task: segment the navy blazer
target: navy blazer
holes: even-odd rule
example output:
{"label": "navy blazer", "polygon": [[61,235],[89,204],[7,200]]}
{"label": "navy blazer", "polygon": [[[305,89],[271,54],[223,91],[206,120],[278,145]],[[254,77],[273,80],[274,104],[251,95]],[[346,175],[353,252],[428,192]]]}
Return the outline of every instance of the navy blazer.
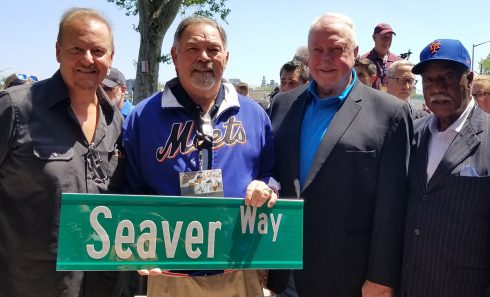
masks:
{"label": "navy blazer", "polygon": [[403,275],[401,296],[414,297],[477,297],[490,296],[490,116],[479,108],[475,107],[436,169],[431,179],[427,182],[428,143],[431,133],[428,128],[429,116],[416,122],[412,156],[409,171],[410,191],[408,201]]}
{"label": "navy blazer", "polygon": [[[305,85],[278,95],[271,110],[276,152],[277,174],[280,179],[282,197],[304,199],[304,270],[293,271],[299,296],[353,296],[361,296],[361,287],[365,280],[392,287],[398,284],[401,269],[403,228],[405,216],[408,161],[412,125],[408,105],[392,96],[355,82],[352,90],[334,117],[316,153],[304,186],[300,189],[299,178],[300,137],[303,114],[310,98]],[[276,292],[281,292],[286,285],[289,271],[270,271],[268,287]]]}

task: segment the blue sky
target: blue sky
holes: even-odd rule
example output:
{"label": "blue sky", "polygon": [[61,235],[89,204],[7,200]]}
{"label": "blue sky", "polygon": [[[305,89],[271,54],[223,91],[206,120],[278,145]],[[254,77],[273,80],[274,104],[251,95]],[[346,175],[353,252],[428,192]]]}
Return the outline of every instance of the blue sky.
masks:
{"label": "blue sky", "polygon": [[[309,26],[315,17],[327,12],[339,12],[350,16],[355,24],[361,54],[370,50],[373,46],[371,35],[375,25],[382,22],[390,23],[397,34],[394,38],[391,51],[397,54],[411,50],[413,54],[409,60],[415,63],[419,61],[418,56],[422,48],[436,38],[451,38],[461,40],[471,54],[473,45],[490,40],[489,0],[479,0],[455,1],[451,0],[371,1],[333,1],[307,0],[297,1],[275,0],[228,0],[228,6],[231,10],[227,23],[222,23],[228,35],[230,58],[225,74],[225,78],[238,78],[253,85],[260,85],[263,76],[278,81],[280,66],[291,59],[298,47],[306,44]],[[48,78],[59,68],[55,58],[55,42],[59,19],[63,12],[72,7],[91,7],[99,10],[112,22],[116,49],[113,66],[118,68],[129,78],[134,78],[136,70],[132,62],[137,59],[139,44],[139,34],[132,29],[133,25],[138,23],[138,17],[128,17],[115,4],[100,0],[51,0],[47,1],[26,0],[22,1],[3,1],[2,44],[0,48],[0,76],[6,76],[13,72],[31,73],[41,78]],[[168,54],[176,25],[182,18],[179,14],[165,37],[162,51]],[[173,65],[160,65],[159,81],[164,82],[175,76]],[[479,61],[490,53],[490,42],[475,48],[475,60]]]}

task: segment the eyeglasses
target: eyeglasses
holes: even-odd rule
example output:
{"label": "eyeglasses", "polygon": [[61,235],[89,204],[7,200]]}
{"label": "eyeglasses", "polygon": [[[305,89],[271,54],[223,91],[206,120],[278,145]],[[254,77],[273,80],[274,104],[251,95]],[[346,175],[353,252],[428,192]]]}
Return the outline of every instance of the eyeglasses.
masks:
{"label": "eyeglasses", "polygon": [[411,86],[414,86],[417,82],[418,81],[412,78],[394,77],[390,77],[388,78],[395,79],[398,85],[404,85],[408,83],[410,87]]}
{"label": "eyeglasses", "polygon": [[25,81],[29,79],[30,79],[35,82],[39,81],[37,80],[39,79],[35,76],[27,74],[20,73],[16,73],[16,77],[20,80]]}
{"label": "eyeglasses", "polygon": [[108,177],[107,173],[102,164],[102,161],[99,153],[96,149],[95,145],[89,144],[88,151],[85,157],[88,171],[88,177],[94,181],[98,183],[102,183],[109,178]]}
{"label": "eyeglasses", "polygon": [[104,86],[102,87],[105,92],[112,92],[115,88],[117,86],[115,86],[111,88],[111,87]]}
{"label": "eyeglasses", "polygon": [[471,95],[476,98],[480,97],[489,96],[490,94],[490,92],[478,92],[480,93],[475,93]]}
{"label": "eyeglasses", "polygon": [[436,78],[428,77],[424,77],[422,74],[422,82],[424,86],[425,87],[429,87],[433,86],[436,81],[439,83],[443,84],[445,86],[459,84],[464,73],[458,73],[454,72],[456,73],[447,73],[443,75]]}

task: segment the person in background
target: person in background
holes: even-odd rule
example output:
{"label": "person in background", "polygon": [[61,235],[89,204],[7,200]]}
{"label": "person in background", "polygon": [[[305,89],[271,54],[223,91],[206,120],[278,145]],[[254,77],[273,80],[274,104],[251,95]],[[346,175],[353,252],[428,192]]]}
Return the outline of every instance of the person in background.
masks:
{"label": "person in background", "polygon": [[120,135],[123,118],[100,87],[112,63],[114,51],[112,30],[107,20],[96,10],[84,8],[74,8],[67,11],[61,18],[55,50],[60,69],[50,78],[36,83],[6,89],[0,93],[0,222],[0,295],[12,297],[72,297],[115,296],[118,274],[113,272],[56,271],[58,236],[58,227],[60,220],[60,202],[62,193],[121,193],[124,180],[121,160],[117,151],[117,142]]}
{"label": "person in background", "polygon": [[374,41],[375,45],[373,49],[369,52],[362,55],[361,58],[367,58],[371,60],[375,65],[377,70],[377,77],[372,86],[374,88],[379,90],[383,85],[387,76],[387,71],[391,64],[396,61],[401,60],[401,58],[394,54],[389,51],[392,44],[392,40],[395,33],[390,25],[385,23],[377,24],[374,29],[372,37]]}
{"label": "person in background", "polygon": [[15,86],[34,83],[38,81],[37,77],[33,75],[20,73],[13,73],[5,79],[2,89],[6,89]]}
{"label": "person in background", "polygon": [[113,103],[121,112],[125,118],[127,117],[134,107],[129,99],[126,99],[126,92],[127,90],[125,77],[117,68],[111,67],[108,74],[101,84],[104,90]]}
{"label": "person in background", "polygon": [[249,88],[248,84],[244,82],[239,82],[241,83],[237,84],[236,89],[237,93],[238,93],[245,96],[249,96]]}
{"label": "person in background", "polygon": [[362,59],[360,58],[356,58],[354,68],[356,72],[358,78],[360,82],[361,82],[365,85],[372,87],[373,84],[377,77],[376,72],[376,67],[372,61],[366,58]]}
{"label": "person in background", "polygon": [[388,76],[385,82],[385,89],[387,93],[392,95],[408,103],[409,105],[411,115],[413,120],[421,118],[429,114],[425,111],[417,108],[411,104],[410,99],[411,95],[414,90],[417,81],[415,76],[412,72],[413,64],[406,60],[400,60],[391,64],[388,70]]}
{"label": "person in background", "polygon": [[281,184],[281,197],[304,199],[303,270],[288,271],[274,270],[269,272],[268,288],[276,293],[283,292],[281,296],[339,296],[348,297],[369,296],[392,296],[393,288],[398,285],[401,267],[403,230],[407,190],[406,183],[412,123],[407,105],[391,96],[360,83],[353,68],[358,51],[354,25],[348,16],[338,14],[326,14],[314,21],[309,30],[308,39],[310,74],[314,79],[309,83],[276,96],[271,115],[276,153],[276,172]]}
{"label": "person in background", "polygon": [[490,75],[479,75],[474,78],[472,85],[471,92],[473,97],[476,101],[480,108],[486,112],[486,113],[490,113]]}
{"label": "person in background", "polygon": [[293,55],[293,60],[299,61],[305,65],[308,65],[309,55],[307,46],[302,46],[298,48],[294,56]]}
{"label": "person in background", "polygon": [[402,280],[400,296],[413,297],[447,297],[490,296],[490,115],[478,108],[471,97],[470,90],[473,79],[470,55],[460,41],[451,39],[437,39],[427,45],[420,53],[420,62],[413,67],[412,72],[421,75],[424,99],[432,114],[415,122],[414,127],[414,134],[409,171],[409,192],[406,221]]}
{"label": "person in background", "polygon": [[[238,94],[232,84],[222,78],[228,60],[227,37],[223,28],[216,22],[208,18],[195,16],[186,18],[178,25],[171,50],[172,59],[178,76],[169,81],[162,92],[157,93],[138,104],[124,123],[123,141],[126,152],[128,192],[135,194],[152,194],[176,196],[182,195],[184,185],[179,182],[179,174],[184,173],[198,183],[203,175],[219,169],[222,174],[215,175],[217,183],[223,186],[222,196],[227,197],[245,197],[246,205],[259,206],[266,204],[271,208],[276,201],[279,184],[271,177],[275,160],[271,124],[266,112],[249,97]],[[141,274],[149,274],[148,297],[179,296],[247,297],[263,295],[263,272],[255,270],[209,271],[164,271],[156,268],[149,271],[141,270]],[[191,190],[195,196],[210,194],[207,186],[194,183]]]}
{"label": "person in background", "polygon": [[280,85],[277,91],[272,93],[269,97],[269,104],[266,110],[267,114],[270,115],[272,106],[275,99],[275,95],[281,92],[285,92],[293,89],[308,82],[310,78],[309,70],[308,66],[304,64],[298,60],[291,60],[283,65],[280,70]]}
{"label": "person in background", "polygon": [[280,85],[279,92],[284,92],[295,88],[299,86],[308,82],[309,80],[309,71],[308,66],[304,64],[298,60],[293,60],[286,63],[281,67],[280,72]]}

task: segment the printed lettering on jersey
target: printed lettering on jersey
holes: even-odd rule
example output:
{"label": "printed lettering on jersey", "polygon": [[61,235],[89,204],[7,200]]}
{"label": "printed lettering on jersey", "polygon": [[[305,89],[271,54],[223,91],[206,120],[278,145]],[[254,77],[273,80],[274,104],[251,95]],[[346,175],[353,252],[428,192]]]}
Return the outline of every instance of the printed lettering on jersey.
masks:
{"label": "printed lettering on jersey", "polygon": [[[167,159],[173,159],[179,154],[186,155],[196,150],[194,142],[196,126],[194,121],[190,120],[183,123],[174,123],[169,136],[164,146],[159,147],[156,152],[156,157],[159,162],[163,162]],[[246,133],[241,121],[236,120],[236,119],[233,115],[222,125],[222,129],[215,127],[213,133],[213,150],[216,150],[224,146],[232,146],[246,143]]]}

